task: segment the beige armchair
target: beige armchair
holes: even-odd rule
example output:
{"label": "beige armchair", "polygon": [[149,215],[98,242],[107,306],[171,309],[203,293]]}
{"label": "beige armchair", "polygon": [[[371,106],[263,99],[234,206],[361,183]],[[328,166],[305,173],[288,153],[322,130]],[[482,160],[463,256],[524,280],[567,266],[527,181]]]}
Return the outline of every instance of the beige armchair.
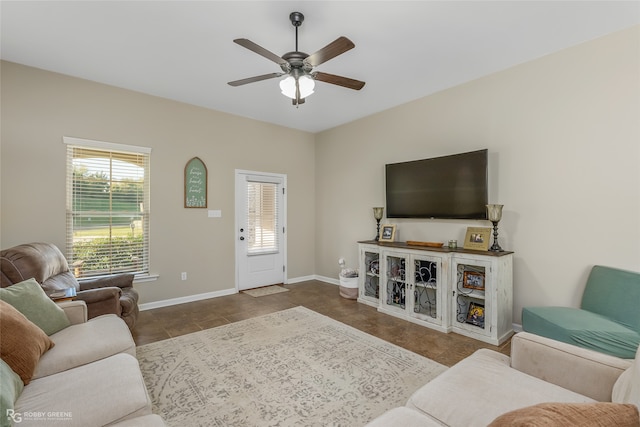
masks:
{"label": "beige armchair", "polygon": [[48,243],[32,243],[15,246],[0,252],[0,287],[6,287],[33,278],[48,292],[74,287],[76,291],[78,300],[86,301],[89,319],[105,314],[115,314],[121,317],[130,329],[134,327],[139,311],[138,304],[138,294],[132,285],[134,276],[130,274],[122,274],[79,282],[69,269],[68,263],[61,251],[55,245]]}

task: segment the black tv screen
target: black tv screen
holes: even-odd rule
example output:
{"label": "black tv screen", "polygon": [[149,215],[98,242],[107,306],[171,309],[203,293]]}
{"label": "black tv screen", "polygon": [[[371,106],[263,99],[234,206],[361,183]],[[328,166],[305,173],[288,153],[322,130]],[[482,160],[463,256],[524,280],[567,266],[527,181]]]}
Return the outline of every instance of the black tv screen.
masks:
{"label": "black tv screen", "polygon": [[488,201],[487,179],[488,173],[488,149],[446,156],[385,165],[387,218],[433,218],[456,219],[486,219],[486,205]]}

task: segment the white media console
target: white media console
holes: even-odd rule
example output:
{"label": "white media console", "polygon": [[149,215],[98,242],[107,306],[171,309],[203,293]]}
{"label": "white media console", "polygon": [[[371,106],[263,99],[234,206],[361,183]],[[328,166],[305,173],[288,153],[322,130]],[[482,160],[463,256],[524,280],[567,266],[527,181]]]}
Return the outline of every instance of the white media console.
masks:
{"label": "white media console", "polygon": [[513,334],[512,321],[512,251],[497,252],[415,246],[400,242],[384,243],[373,241],[361,241],[359,245],[359,258],[358,301],[376,307],[380,311],[446,333],[453,332],[499,346]]}

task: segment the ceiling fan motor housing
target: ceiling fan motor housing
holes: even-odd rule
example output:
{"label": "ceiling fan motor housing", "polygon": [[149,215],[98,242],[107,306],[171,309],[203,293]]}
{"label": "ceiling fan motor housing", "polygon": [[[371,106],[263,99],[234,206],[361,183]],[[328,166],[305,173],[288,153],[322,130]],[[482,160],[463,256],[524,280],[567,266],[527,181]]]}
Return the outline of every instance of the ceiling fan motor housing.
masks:
{"label": "ceiling fan motor housing", "polygon": [[292,12],[289,17],[290,21],[291,21],[292,25],[296,27],[301,26],[304,20],[304,16],[302,13],[298,12]]}
{"label": "ceiling fan motor housing", "polygon": [[292,51],[294,52],[289,52],[282,55],[282,58],[290,64],[292,68],[303,68],[304,64],[303,60],[309,56],[307,53],[296,51]]}

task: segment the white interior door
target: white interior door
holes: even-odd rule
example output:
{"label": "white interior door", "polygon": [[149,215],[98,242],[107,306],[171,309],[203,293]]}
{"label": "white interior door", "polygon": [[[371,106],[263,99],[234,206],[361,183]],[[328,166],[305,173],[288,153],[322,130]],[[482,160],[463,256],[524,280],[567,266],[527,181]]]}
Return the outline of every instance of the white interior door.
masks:
{"label": "white interior door", "polygon": [[238,291],[285,282],[286,260],[286,242],[284,235],[286,228],[286,196],[285,191],[286,175],[244,171],[236,170],[236,273]]}

